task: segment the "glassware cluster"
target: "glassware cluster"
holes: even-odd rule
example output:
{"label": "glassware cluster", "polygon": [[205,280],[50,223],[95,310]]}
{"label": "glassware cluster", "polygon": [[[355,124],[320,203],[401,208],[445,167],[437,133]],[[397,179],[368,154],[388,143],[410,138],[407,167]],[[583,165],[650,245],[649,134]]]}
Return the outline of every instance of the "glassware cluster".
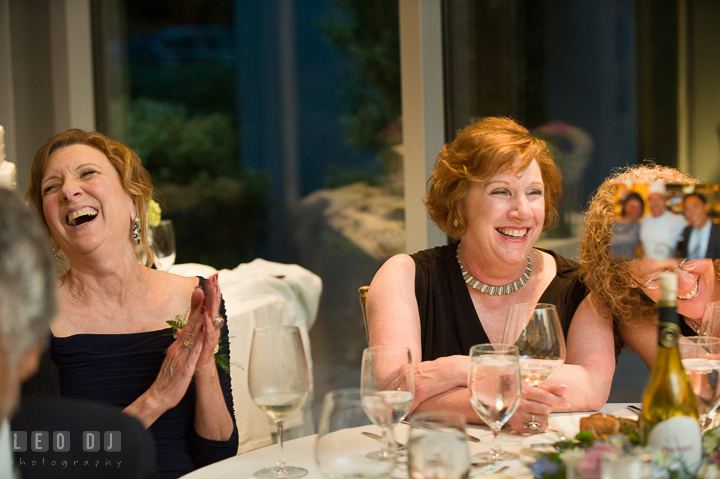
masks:
{"label": "glassware cluster", "polygon": [[[407,471],[395,471],[413,479],[436,478],[463,479],[469,477],[471,464],[466,432],[466,417],[458,411],[434,411],[414,413],[410,421],[409,438],[406,445],[396,442],[393,428],[410,413],[415,395],[414,366],[409,348],[394,346],[372,346],[363,351],[360,388],[331,391],[325,397],[315,447],[315,459],[321,473],[328,478],[337,479],[389,477],[397,467],[404,468],[404,460],[407,456]],[[501,344],[481,344],[473,346],[469,353],[468,389],[471,406],[481,420],[492,429],[493,439],[489,451],[474,457],[490,472],[496,469],[496,462],[519,458],[517,454],[505,451],[497,443],[497,436],[519,407],[523,381],[534,388],[564,365],[566,353],[565,339],[555,306],[547,304],[518,304],[511,307]]]}

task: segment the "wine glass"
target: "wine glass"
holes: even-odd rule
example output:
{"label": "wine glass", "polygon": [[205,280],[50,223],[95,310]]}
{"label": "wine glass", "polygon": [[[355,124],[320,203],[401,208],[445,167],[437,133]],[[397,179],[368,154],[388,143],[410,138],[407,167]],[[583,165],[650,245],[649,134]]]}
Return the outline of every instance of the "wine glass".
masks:
{"label": "wine glass", "polygon": [[150,234],[151,244],[154,255],[154,263],[157,269],[161,271],[168,271],[174,263],[176,255],[175,239],[172,221],[168,219],[160,221],[159,226],[150,226]]}
{"label": "wine glass", "polygon": [[309,390],[309,371],[300,331],[296,326],[273,325],[254,328],[252,337],[248,368],[248,391],[255,404],[275,421],[281,454],[280,459],[274,468],[267,468],[256,472],[255,476],[262,479],[297,478],[304,476],[309,472],[305,469],[285,465],[283,446],[283,420],[291,413],[300,407],[305,400]]}
{"label": "wine glass", "polygon": [[698,333],[699,336],[705,336],[720,337],[720,302],[713,302],[706,304],[700,327]]}
{"label": "wine glass", "polygon": [[480,418],[490,427],[493,433],[493,442],[488,452],[479,457],[492,465],[499,461],[519,458],[518,454],[503,451],[496,438],[504,424],[508,421],[518,408],[521,396],[521,378],[518,348],[511,344],[480,344],[472,347],[470,351],[470,365],[468,383],[471,405]]}
{"label": "wine glass", "polygon": [[[378,420],[386,424],[391,421],[392,407],[378,396],[362,397],[360,389],[340,389],[326,393],[318,428],[318,433],[315,445],[315,459],[319,470],[323,476],[334,479],[365,478],[369,479],[387,477],[392,471],[395,465],[394,461],[379,461],[370,457],[377,448],[377,442],[361,432],[372,432],[374,422]],[[391,455],[395,456],[395,441],[391,438],[386,443],[386,449]],[[369,416],[376,418],[371,421]]]}
{"label": "wine glass", "polygon": [[[389,424],[375,419],[369,411],[368,414],[375,423],[383,429],[383,437],[392,434],[392,428],[398,423],[403,420],[408,413],[414,398],[414,390],[413,369],[410,350],[406,347],[390,346],[374,346],[364,349],[362,360],[361,383],[361,393],[364,398],[371,396],[381,397],[392,409],[392,417]],[[391,455],[384,447],[372,455],[375,459],[384,460],[394,459],[394,455]]]}
{"label": "wine glass", "polygon": [[700,424],[702,428],[709,416],[720,406],[720,338],[705,336],[694,336],[692,337],[681,337],[679,343],[680,353],[683,367],[693,389],[697,402]]}
{"label": "wine glass", "polygon": [[467,478],[470,470],[470,458],[468,445],[465,433],[466,422],[464,417],[461,413],[452,411],[429,411],[412,415],[410,435],[407,448],[408,454],[409,478],[414,479],[429,478],[462,479]]}
{"label": "wine glass", "polygon": [[[511,305],[503,336],[502,342],[517,345],[522,378],[530,387],[537,387],[558,370],[564,364],[566,356],[566,346],[563,332],[555,305],[540,303],[536,304],[528,303],[521,303]],[[534,420],[526,424],[527,429],[536,430],[541,426]]]}

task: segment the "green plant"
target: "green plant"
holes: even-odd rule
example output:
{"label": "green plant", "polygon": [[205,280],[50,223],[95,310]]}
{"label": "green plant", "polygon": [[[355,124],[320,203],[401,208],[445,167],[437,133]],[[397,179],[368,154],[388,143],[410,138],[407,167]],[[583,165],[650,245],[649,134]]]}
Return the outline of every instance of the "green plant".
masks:
{"label": "green plant", "polygon": [[147,99],[137,99],[128,103],[125,141],[136,151],[152,176],[157,198],[163,208],[163,217],[173,220],[178,248],[177,263],[192,262],[207,264],[217,268],[233,268],[253,254],[268,235],[268,220],[272,204],[267,195],[267,173],[238,170],[236,131],[231,115],[220,113],[190,116],[183,105]]}
{"label": "green plant", "polygon": [[345,55],[346,61],[340,70],[346,82],[339,96],[349,104],[349,113],[344,116],[345,134],[348,144],[363,151],[378,151],[390,145],[386,127],[396,124],[401,113],[398,1],[378,0],[331,0],[332,12],[318,20],[321,32]]}

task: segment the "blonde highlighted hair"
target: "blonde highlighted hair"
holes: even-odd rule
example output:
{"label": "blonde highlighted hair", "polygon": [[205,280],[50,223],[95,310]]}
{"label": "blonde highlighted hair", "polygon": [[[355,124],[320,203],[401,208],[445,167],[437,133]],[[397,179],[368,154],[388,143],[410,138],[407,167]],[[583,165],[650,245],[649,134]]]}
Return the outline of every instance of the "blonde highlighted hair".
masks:
{"label": "blonde highlighted hair", "polygon": [[[30,181],[26,194],[26,198],[35,208],[47,228],[47,223],[44,216],[41,184],[49,158],[54,152],[71,145],[85,145],[96,149],[106,156],[117,172],[120,177],[122,185],[131,197],[140,223],[141,248],[145,254],[145,264],[149,266],[153,261],[153,254],[147,239],[147,203],[152,194],[153,189],[151,175],[142,165],[140,158],[131,148],[124,143],[109,138],[98,132],[89,132],[79,129],[72,129],[53,136],[46,141],[37,152],[32,163]],[[132,234],[129,230],[127,239],[131,241]]]}

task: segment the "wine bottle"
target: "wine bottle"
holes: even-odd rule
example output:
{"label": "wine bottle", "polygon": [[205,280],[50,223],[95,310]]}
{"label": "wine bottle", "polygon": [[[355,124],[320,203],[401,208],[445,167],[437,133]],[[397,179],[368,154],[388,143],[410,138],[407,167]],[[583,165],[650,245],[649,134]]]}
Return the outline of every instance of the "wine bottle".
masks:
{"label": "wine bottle", "polygon": [[678,345],[680,333],[676,308],[677,304],[677,276],[671,272],[665,272],[660,275],[660,290],[661,294],[657,309],[659,334],[657,351],[651,374],[645,389],[640,420],[640,438],[642,443],[656,449],[663,450],[679,460],[690,473],[694,474],[701,464],[702,450],[702,442],[698,411],[694,393],[682,366]]}

